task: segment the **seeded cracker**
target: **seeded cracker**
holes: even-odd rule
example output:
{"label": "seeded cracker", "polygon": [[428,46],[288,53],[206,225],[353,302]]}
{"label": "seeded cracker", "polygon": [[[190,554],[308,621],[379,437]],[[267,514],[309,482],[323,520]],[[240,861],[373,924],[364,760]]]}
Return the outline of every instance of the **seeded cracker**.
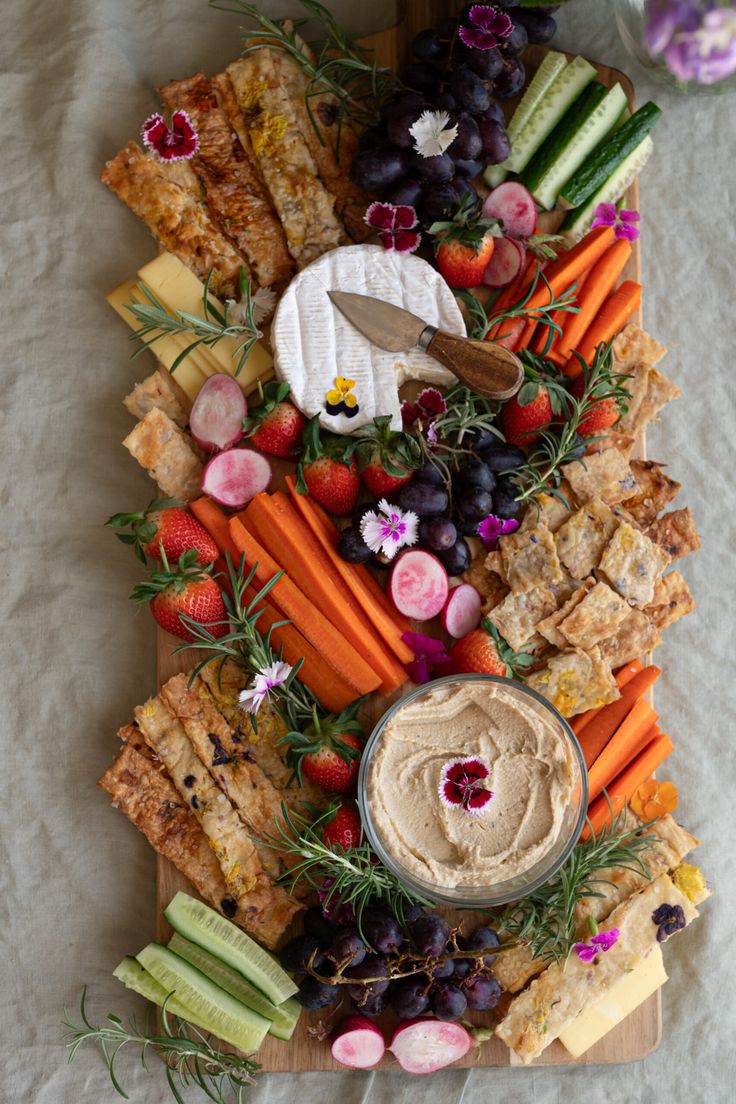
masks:
{"label": "seeded cracker", "polygon": [[559,624],[575,609],[595,583],[594,578],[588,578],[573,593],[562,606],[537,624],[536,630],[557,648],[562,649],[567,647],[568,641],[558,628]]}
{"label": "seeded cracker", "polygon": [[568,480],[577,499],[583,503],[597,496],[611,506],[635,495],[637,486],[628,461],[625,456],[615,448],[609,448],[597,453],[587,456],[581,461],[575,461],[563,467],[562,471]]}
{"label": "seeded cracker", "polygon": [[618,520],[609,506],[599,498],[594,498],[571,516],[559,529],[556,535],[557,552],[561,562],[569,571],[574,578],[583,579],[597,567],[603,552],[618,524]]}
{"label": "seeded cracker", "polygon": [[644,606],[652,602],[654,593],[654,585],[669,561],[665,553],[646,535],[625,521],[620,523],[601,559],[598,571],[602,573],[618,593],[633,605]]}
{"label": "seeded cracker", "polygon": [[488,614],[488,618],[495,626],[514,651],[536,649],[544,644],[544,639],[535,632],[536,625],[556,609],[558,598],[550,587],[540,587],[519,595],[510,594]]}
{"label": "seeded cracker", "polygon": [[602,658],[613,670],[653,650],[661,641],[659,629],[643,610],[632,609],[618,627],[613,635],[600,643],[599,647]]}
{"label": "seeded cracker", "polygon": [[611,636],[626,617],[630,608],[625,600],[605,583],[599,581],[583,598],[572,611],[559,625],[559,631],[571,644],[584,649],[589,649],[604,639]]}
{"label": "seeded cracker", "polygon": [[[555,533],[566,519],[570,516],[571,508],[574,502],[570,485],[563,481],[558,489],[565,501],[554,495],[543,493],[537,496],[530,504],[524,516],[520,529],[528,532],[543,520],[547,523],[551,531]],[[571,505],[566,506],[565,502]]]}
{"label": "seeded cracker", "polygon": [[663,465],[653,461],[636,459],[631,461],[631,469],[638,485],[636,494],[622,503],[627,512],[641,525],[645,527],[651,524],[660,512],[666,506],[676,497],[682,485],[665,474]]}
{"label": "seeded cracker", "polygon": [[618,424],[618,430],[630,433],[636,424],[637,414],[646,394],[650,371],[663,357],[667,351],[665,347],[634,323],[629,323],[613,342],[613,371],[630,376],[626,381],[626,387],[630,394],[627,412]]}
{"label": "seeded cracker", "polygon": [[653,601],[644,611],[658,629],[662,630],[673,624],[681,618],[695,609],[695,602],[683,577],[679,571],[673,570],[660,578],[655,584]]}
{"label": "seeded cracker", "polygon": [[647,531],[648,535],[667,555],[672,562],[698,549],[701,543],[694,522],[691,510],[687,508],[669,512],[654,522]]}
{"label": "seeded cracker", "polygon": [[562,582],[564,577],[557,554],[553,535],[546,521],[542,520],[532,529],[527,531],[520,531],[501,538],[499,543],[504,569],[512,593],[516,595],[525,593],[537,587],[553,585]]}
{"label": "seeded cracker", "polygon": [[547,698],[564,717],[572,717],[588,709],[600,707],[618,698],[620,693],[609,667],[596,647],[587,652],[577,648],[571,651],[562,652],[550,658],[543,669],[529,676],[526,684]]}

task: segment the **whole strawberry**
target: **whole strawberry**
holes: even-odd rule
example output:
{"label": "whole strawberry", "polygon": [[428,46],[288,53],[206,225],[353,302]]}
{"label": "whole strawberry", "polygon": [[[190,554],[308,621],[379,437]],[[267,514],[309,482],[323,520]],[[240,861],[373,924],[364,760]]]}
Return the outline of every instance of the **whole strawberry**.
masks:
{"label": "whole strawberry", "polygon": [[191,642],[197,640],[197,636],[182,618],[187,618],[206,629],[212,637],[220,638],[229,632],[229,622],[220,589],[210,573],[211,569],[198,563],[196,550],[191,550],[182,554],[175,569],[171,567],[165,552],[161,554],[162,570],[153,572],[149,581],[136,586],[131,596],[134,601],[148,603],[152,615],[161,628],[184,641]]}
{"label": "whole strawberry", "polygon": [[286,401],[290,391],[289,383],[272,381],[261,388],[262,400],[258,406],[251,407],[249,414],[243,421],[243,428],[251,443],[263,453],[284,458],[295,457],[301,448],[306,422],[304,415],[290,402]]}
{"label": "whole strawberry", "polygon": [[494,236],[501,233],[498,222],[494,219],[482,217],[481,208],[467,195],[452,220],[436,222],[430,226],[429,233],[435,236],[435,260],[440,273],[451,288],[460,289],[472,288],[482,283],[483,276],[494,251]]}
{"label": "whole strawberry", "polygon": [[524,366],[525,380],[517,394],[505,402],[502,408],[500,418],[501,429],[508,443],[524,447],[528,447],[536,441],[544,430],[569,406],[569,397],[565,383],[528,363]]}
{"label": "whole strawberry", "polygon": [[329,817],[322,833],[322,840],[324,844],[332,848],[339,847],[346,851],[355,847],[360,843],[362,836],[362,824],[356,808],[352,803],[341,802],[333,805],[329,811]]}
{"label": "whole strawberry", "polygon": [[[588,437],[596,435],[615,425],[623,414],[620,395],[611,394],[610,380],[603,379],[598,383],[594,383],[589,390],[590,396],[593,400],[598,392],[601,396],[582,417],[579,423],[577,431],[581,437]],[[573,397],[578,400],[582,398],[586,389],[586,377],[582,374],[574,380],[571,390]]]}
{"label": "whole strawberry", "polygon": [[321,434],[318,414],[308,424],[304,434],[305,447],[298,469],[297,491],[301,494],[309,493],[326,511],[336,516],[347,516],[353,512],[360,489],[360,482],[357,463],[354,452],[359,441],[328,434]]}
{"label": "whole strawberry", "polygon": [[357,448],[361,478],[366,489],[377,499],[389,496],[412,478],[414,470],[422,464],[421,450],[417,438],[412,435],[391,430],[391,415],[375,417],[371,427],[363,427],[360,443]]}
{"label": "whole strawberry", "polygon": [[315,714],[312,724],[300,732],[293,731],[288,734],[287,762],[299,782],[303,776],[330,792],[349,795],[355,794],[364,735],[363,728],[355,718],[363,699],[357,699],[338,715],[322,716]]}
{"label": "whole strawberry", "polygon": [[166,498],[151,501],[143,513],[118,513],[109,518],[105,524],[117,530],[116,535],[123,543],[131,545],[137,557],[144,564],[147,557],[161,559],[161,549],[169,562],[178,562],[183,553],[194,550],[197,554],[195,562],[202,564],[211,564],[219,555],[219,550],[214,540],[203,526],[174,499]]}
{"label": "whole strawberry", "polygon": [[444,669],[444,673],[480,673],[511,678],[523,678],[523,672],[533,664],[535,658],[526,652],[515,653],[489,620],[485,618],[480,626],[468,633],[453,644],[449,651],[450,664]]}

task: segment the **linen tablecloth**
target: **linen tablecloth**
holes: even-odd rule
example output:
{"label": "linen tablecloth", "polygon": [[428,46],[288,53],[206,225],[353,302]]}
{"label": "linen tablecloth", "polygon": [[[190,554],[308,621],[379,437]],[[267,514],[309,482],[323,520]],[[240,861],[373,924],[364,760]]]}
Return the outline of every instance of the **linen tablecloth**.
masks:
{"label": "linen tablecloth", "polygon": [[[89,1048],[68,1068],[60,1038],[63,1005],[76,1015],[81,985],[87,982],[92,1016],[142,1008],[110,975],[123,953],[135,953],[155,934],[154,854],[94,783],[114,754],[116,728],[155,686],[154,631],[146,611],[136,613],[127,597],[140,573],[132,556],[101,524],[112,511],[137,508],[151,496],[151,483],[119,444],[132,423],[120,400],[146,364],[131,361],[126,331],[102,296],[155,252],[144,227],[97,181],[101,166],[155,107],[154,86],[199,69],[214,73],[238,53],[238,17],[210,10],[204,0],[71,0],[67,3],[4,4],[0,50],[3,330],[1,497],[2,729],[0,936],[3,964],[0,1100],[13,1104],[106,1104],[117,1099],[99,1054]],[[683,566],[698,602],[698,611],[670,631],[656,659],[664,668],[656,703],[677,747],[664,772],[680,786],[682,821],[704,841],[698,857],[717,891],[700,921],[668,946],[662,1046],[641,1064],[619,1067],[445,1071],[421,1082],[400,1074],[263,1076],[251,1096],[262,1104],[361,1102],[476,1104],[487,1101],[675,1104],[732,1099],[736,1075],[734,1029],[734,698],[733,694],[735,461],[733,266],[736,247],[733,196],[736,95],[679,99],[626,60],[607,0],[576,0],[560,14],[556,44],[630,70],[640,102],[654,97],[665,110],[641,192],[645,320],[650,331],[673,347],[665,365],[684,393],[650,434],[650,454],[671,464],[704,537],[704,548]],[[132,1099],[149,1104],[169,1099],[160,1068],[146,1075],[132,1052],[121,1060],[119,1074]],[[331,0],[347,27],[362,32],[391,24],[393,4]]]}

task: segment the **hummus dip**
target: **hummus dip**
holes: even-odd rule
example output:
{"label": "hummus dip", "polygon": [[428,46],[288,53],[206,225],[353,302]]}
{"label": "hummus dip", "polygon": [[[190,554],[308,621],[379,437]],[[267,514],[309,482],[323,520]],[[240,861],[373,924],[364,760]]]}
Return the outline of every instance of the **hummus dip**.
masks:
{"label": "hummus dip", "polygon": [[[463,684],[435,688],[397,710],[377,739],[367,773],[365,793],[375,831],[389,856],[410,875],[440,888],[491,886],[523,873],[536,864],[555,843],[576,781],[575,761],[569,739],[548,709],[497,682],[469,681]],[[472,816],[460,805],[446,806],[440,798],[441,770],[452,758],[478,756],[491,769],[487,783],[493,794],[480,815]]]}

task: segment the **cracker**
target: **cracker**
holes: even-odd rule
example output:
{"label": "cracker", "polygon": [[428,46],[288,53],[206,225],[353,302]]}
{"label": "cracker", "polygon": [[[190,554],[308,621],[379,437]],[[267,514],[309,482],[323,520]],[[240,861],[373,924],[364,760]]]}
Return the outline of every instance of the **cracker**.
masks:
{"label": "cracker", "polygon": [[537,624],[536,629],[544,638],[557,648],[562,649],[567,647],[567,640],[559,630],[558,626],[576,607],[595,584],[594,578],[589,578],[579,587],[575,590],[562,606]]}
{"label": "cracker", "polygon": [[593,455],[611,448],[615,448],[619,451],[629,460],[635,445],[635,439],[631,436],[621,433],[614,429],[608,429],[605,436],[593,441],[587,445],[585,451],[586,455]]}
{"label": "cracker", "polygon": [[614,372],[629,376],[624,382],[630,395],[627,412],[617,425],[620,432],[631,432],[636,424],[637,414],[646,394],[650,371],[664,356],[667,349],[634,323],[629,323],[617,337],[612,346]]}
{"label": "cracker", "polygon": [[698,549],[701,543],[690,508],[679,510],[671,511],[652,523],[647,530],[648,535],[667,555],[672,562]]}
{"label": "cracker", "polygon": [[142,420],[151,409],[156,408],[162,411],[181,428],[186,428],[189,418],[188,412],[189,404],[186,396],[167,369],[159,368],[142,382],[134,384],[133,391],[122,400],[125,406],[138,420]]}
{"label": "cracker", "polygon": [[572,717],[588,709],[601,707],[620,697],[620,692],[608,666],[597,648],[586,651],[577,648],[552,656],[543,669],[529,676],[526,684],[547,698],[564,717]]}
{"label": "cracker", "polygon": [[665,405],[680,396],[680,389],[657,368],[652,367],[648,374],[645,394],[632,420],[629,422],[630,412],[626,417],[626,427],[618,426],[635,435],[640,434],[649,422],[656,420],[658,414]]}
{"label": "cracker", "polygon": [[673,570],[660,578],[655,585],[653,601],[644,611],[660,631],[664,629],[695,609],[695,602],[685,580],[679,571]]}
{"label": "cracker", "polygon": [[189,502],[199,494],[203,465],[194,448],[192,439],[161,410],[153,407],[124,440],[123,444],[131,454],[148,472],[166,496]]}
{"label": "cracker", "polygon": [[559,631],[572,645],[585,649],[589,649],[613,634],[618,626],[626,617],[630,608],[625,600],[604,582],[598,582],[584,595],[582,599],[559,624]]}
{"label": "cracker", "polygon": [[631,609],[628,615],[621,623],[613,635],[600,643],[599,648],[603,660],[615,670],[627,663],[644,655],[654,649],[661,641],[659,629],[643,610]]}
{"label": "cracker", "polygon": [[602,555],[598,569],[616,591],[632,605],[644,606],[652,602],[655,583],[668,563],[667,555],[646,535],[625,521],[621,521]]}
{"label": "cracker", "polygon": [[474,586],[481,595],[483,613],[487,612],[499,604],[508,593],[510,589],[500,573],[502,566],[499,552],[490,553],[486,556],[482,553],[471,562],[470,567],[464,572],[462,577],[464,581]]}
{"label": "cracker", "polygon": [[631,469],[638,486],[636,494],[622,502],[622,506],[639,524],[645,527],[651,524],[664,507],[676,497],[681,488],[681,484],[672,479],[665,473],[663,465],[651,460],[633,459],[631,463]]}
{"label": "cracker", "polygon": [[520,528],[525,531],[530,531],[542,520],[546,521],[551,531],[555,533],[563,522],[568,518],[574,505],[574,501],[569,484],[563,481],[558,489],[559,494],[563,496],[564,501],[556,495],[545,493],[539,495],[531,502],[525,514]]}
{"label": "cracker", "polygon": [[574,578],[583,579],[597,567],[603,552],[617,526],[617,520],[611,508],[600,498],[594,498],[574,513],[568,519],[559,529],[556,535],[556,547],[561,562]]}
{"label": "cracker", "polygon": [[563,580],[563,574],[556,549],[554,537],[546,521],[541,520],[535,527],[527,531],[518,531],[500,539],[499,544],[504,570],[512,593],[523,594],[538,587],[553,585]]}
{"label": "cracker", "polygon": [[585,502],[594,497],[599,497],[610,505],[618,503],[636,493],[636,483],[626,456],[616,448],[609,448],[564,466],[562,470],[570,485],[576,498],[581,502]]}
{"label": "cracker", "polygon": [[514,651],[529,650],[528,645],[537,648],[544,645],[544,640],[536,634],[535,629],[538,623],[556,609],[559,600],[550,587],[540,587],[519,595],[510,594],[488,614],[488,618],[495,626]]}

